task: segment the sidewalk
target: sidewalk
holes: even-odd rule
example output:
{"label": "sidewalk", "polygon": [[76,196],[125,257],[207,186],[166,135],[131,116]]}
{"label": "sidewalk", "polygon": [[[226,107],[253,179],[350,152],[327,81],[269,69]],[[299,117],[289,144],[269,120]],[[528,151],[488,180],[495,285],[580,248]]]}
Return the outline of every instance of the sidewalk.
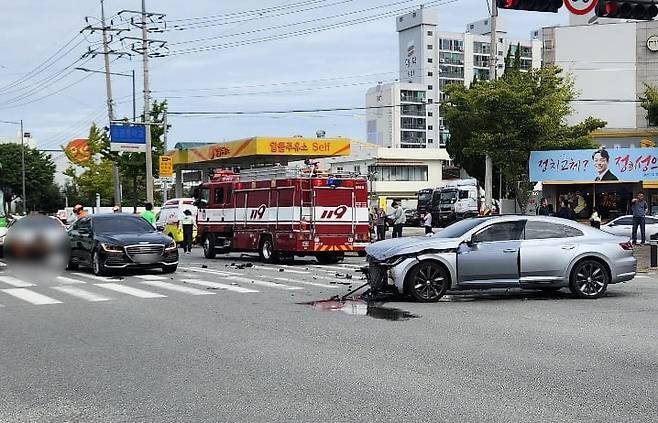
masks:
{"label": "sidewalk", "polygon": [[634,247],[634,255],[637,260],[637,268],[638,272],[647,272],[657,268],[650,267],[650,246],[648,245],[642,246],[638,245]]}

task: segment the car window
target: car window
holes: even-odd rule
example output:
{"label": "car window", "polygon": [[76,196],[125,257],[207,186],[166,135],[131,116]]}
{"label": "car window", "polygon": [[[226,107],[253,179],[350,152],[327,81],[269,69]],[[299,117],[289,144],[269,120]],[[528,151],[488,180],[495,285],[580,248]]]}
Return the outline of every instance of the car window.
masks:
{"label": "car window", "polygon": [[469,193],[468,191],[460,190],[459,193],[459,199],[465,199],[469,198]]}
{"label": "car window", "polygon": [[577,229],[568,226],[550,222],[528,221],[525,227],[525,239],[528,240],[542,239],[561,238],[574,237],[583,235],[583,232]]}
{"label": "car window", "polygon": [[495,223],[474,235],[474,241],[479,242],[491,242],[515,240],[520,240],[522,237],[525,221],[512,221],[510,222],[505,222]]}
{"label": "car window", "polygon": [[656,223],[656,219],[651,217],[646,217],[645,219],[645,223],[648,224],[654,224]]}
{"label": "car window", "polygon": [[632,225],[632,218],[630,217],[623,217],[613,221],[613,225]]}
{"label": "car window", "polygon": [[138,216],[114,216],[111,217],[95,219],[94,224],[94,233],[99,234],[126,233],[147,233],[154,232],[155,228],[146,220]]}
{"label": "car window", "polygon": [[489,219],[475,218],[471,218],[469,219],[465,219],[451,224],[445,228],[439,231],[436,237],[439,238],[458,238],[462,236],[479,225],[484,223]]}
{"label": "car window", "polygon": [[224,202],[224,192],[223,188],[216,188],[214,192],[214,204],[223,204]]}

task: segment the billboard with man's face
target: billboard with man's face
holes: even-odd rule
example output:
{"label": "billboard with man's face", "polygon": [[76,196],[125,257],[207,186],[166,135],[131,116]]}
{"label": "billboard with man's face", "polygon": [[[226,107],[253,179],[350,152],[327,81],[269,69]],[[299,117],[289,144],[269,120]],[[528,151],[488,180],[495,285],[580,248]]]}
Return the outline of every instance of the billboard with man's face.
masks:
{"label": "billboard with man's face", "polygon": [[533,151],[530,156],[529,169],[530,180],[535,182],[544,181],[586,181],[599,182],[622,181],[639,181],[658,180],[658,148],[622,148],[620,149],[556,150],[548,151]]}

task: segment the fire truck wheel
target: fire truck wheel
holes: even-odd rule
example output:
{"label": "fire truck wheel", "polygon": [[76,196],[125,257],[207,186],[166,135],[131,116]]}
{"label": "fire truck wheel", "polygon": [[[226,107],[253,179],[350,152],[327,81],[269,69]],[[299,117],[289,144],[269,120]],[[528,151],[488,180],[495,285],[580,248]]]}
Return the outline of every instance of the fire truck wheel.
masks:
{"label": "fire truck wheel", "polygon": [[344,259],[344,254],[342,253],[322,253],[316,255],[316,260],[321,264],[335,264]]}
{"label": "fire truck wheel", "polygon": [[215,239],[213,234],[208,234],[204,236],[203,243],[204,257],[208,259],[214,259],[216,255],[215,244]]}
{"label": "fire truck wheel", "polygon": [[269,236],[263,236],[260,243],[259,254],[261,260],[267,263],[275,263],[279,261],[279,255],[274,250],[273,242]]}

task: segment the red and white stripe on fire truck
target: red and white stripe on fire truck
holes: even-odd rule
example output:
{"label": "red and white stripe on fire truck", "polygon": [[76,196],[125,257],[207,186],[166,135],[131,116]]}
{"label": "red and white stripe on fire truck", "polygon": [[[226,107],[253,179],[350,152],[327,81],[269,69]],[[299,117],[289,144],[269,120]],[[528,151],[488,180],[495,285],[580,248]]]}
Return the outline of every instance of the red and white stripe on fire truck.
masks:
{"label": "red and white stripe on fire truck", "polygon": [[[267,207],[264,203],[257,207],[217,209],[201,209],[198,213],[198,221],[206,223],[237,222],[243,222],[247,224],[252,224],[298,222],[309,219],[312,215],[312,207]],[[369,216],[367,207],[358,207],[354,208],[343,205],[335,207],[315,207],[313,221],[325,224],[348,224],[352,222],[361,224],[368,223]]]}

